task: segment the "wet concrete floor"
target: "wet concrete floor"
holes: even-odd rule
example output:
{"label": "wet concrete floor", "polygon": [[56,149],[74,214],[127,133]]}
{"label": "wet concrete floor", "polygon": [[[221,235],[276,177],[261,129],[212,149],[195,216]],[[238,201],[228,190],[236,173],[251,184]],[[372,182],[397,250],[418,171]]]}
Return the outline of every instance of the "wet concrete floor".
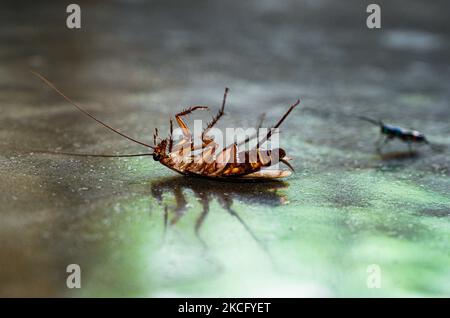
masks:
{"label": "wet concrete floor", "polygon": [[[315,1],[78,1],[82,10],[82,29],[70,30],[65,27],[66,12],[64,3],[3,1],[0,7],[0,220],[0,296],[425,296],[450,296],[450,260],[450,104],[450,31],[447,1],[379,1],[382,8],[382,30],[369,30],[365,25],[367,1]],[[32,69],[42,73],[69,95],[101,119],[134,137],[151,142],[154,127],[167,134],[169,117],[188,105],[206,104],[218,110],[225,85],[231,88],[227,113],[220,127],[252,127],[262,111],[267,113],[266,123],[274,123],[290,103],[301,97],[303,107],[295,111],[282,127],[281,144],[292,158],[296,173],[282,182],[258,184],[234,184],[183,178],[147,157],[122,159],[82,158],[33,153],[33,148],[94,153],[128,153],[146,151],[87,119],[28,72]],[[377,128],[352,116],[365,115],[426,132],[432,142],[441,145],[439,152],[422,145],[410,156],[404,143],[390,142],[383,157],[374,152]],[[81,265],[82,288],[67,289],[67,264]],[[367,282],[374,268],[380,272],[381,288],[368,288]],[[208,119],[210,112],[190,117]]]}

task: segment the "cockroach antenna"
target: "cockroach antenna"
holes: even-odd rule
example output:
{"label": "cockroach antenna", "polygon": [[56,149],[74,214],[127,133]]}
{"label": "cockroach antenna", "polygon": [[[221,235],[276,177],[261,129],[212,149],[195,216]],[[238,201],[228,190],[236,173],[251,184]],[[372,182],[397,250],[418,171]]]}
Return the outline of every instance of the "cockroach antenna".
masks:
{"label": "cockroach antenna", "polygon": [[98,119],[91,114],[80,106],[75,102],[63,93],[52,83],[46,78],[42,75],[32,70],[30,70],[31,73],[40,79],[48,86],[56,92],[61,96],[67,101],[75,107],[81,112],[103,126],[117,134],[127,139],[143,146],[148,147],[154,150],[154,146],[152,146],[146,143],[137,140],[133,138],[122,133],[109,125]]}
{"label": "cockroach antenna", "polygon": [[75,156],[82,157],[113,158],[126,158],[133,157],[152,156],[153,154],[154,153],[150,153],[128,154],[115,155],[111,154],[88,154],[80,153],[62,152],[58,151],[36,150],[30,150],[31,153],[42,153],[54,155],[58,155]]}

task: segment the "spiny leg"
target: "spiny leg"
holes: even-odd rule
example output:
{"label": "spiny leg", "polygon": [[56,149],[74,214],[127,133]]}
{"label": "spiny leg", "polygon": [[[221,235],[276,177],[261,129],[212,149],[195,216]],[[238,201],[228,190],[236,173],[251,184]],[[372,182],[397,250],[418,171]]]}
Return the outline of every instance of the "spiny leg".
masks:
{"label": "spiny leg", "polygon": [[[252,136],[248,137],[242,142],[241,141],[238,145],[244,144],[255,137],[257,137],[257,142],[256,149],[259,155],[259,150],[260,144],[262,144],[272,136],[274,129],[278,128],[284,121],[293,109],[300,104],[300,99],[298,99],[294,104],[290,106],[288,110],[286,112],[276,124],[272,127],[264,138],[260,140],[259,135],[259,128],[258,128],[256,136]],[[265,116],[264,112],[260,117],[260,122],[259,126],[261,126]],[[294,170],[290,164],[284,161],[283,161],[293,172]]]}
{"label": "spiny leg", "polygon": [[266,116],[266,113],[261,113],[261,114],[258,119],[257,129],[260,130],[258,129],[262,128],[262,126]]}
{"label": "spiny leg", "polygon": [[155,132],[153,136],[153,140],[155,147],[157,144],[157,138],[159,137],[158,134],[158,130],[159,129],[155,128]]}
{"label": "spiny leg", "polygon": [[[300,99],[298,99],[294,104],[290,106],[288,110],[286,112],[273,128],[274,129],[278,128],[284,121],[294,108],[300,104]],[[270,130],[267,136],[267,139],[270,138],[271,135],[273,130]]]}
{"label": "spiny leg", "polygon": [[[186,142],[190,142],[191,144],[190,148],[192,148],[192,141],[191,134],[189,129],[183,120],[182,117],[188,115],[194,111],[200,109],[208,109],[208,107],[206,106],[194,106],[188,108],[181,112],[175,115],[175,119],[176,119],[178,125],[182,130],[184,138],[174,147],[180,150],[180,155],[183,155],[185,147],[183,146]],[[170,142],[169,140],[170,146],[170,152],[172,152],[173,142],[173,138],[170,138]]]}
{"label": "spiny leg", "polygon": [[243,140],[237,143],[237,146],[242,146],[240,145],[245,144],[251,140],[255,139],[253,138],[258,138],[259,140],[259,131],[262,127],[264,120],[266,116],[266,113],[262,113],[259,117],[257,127],[256,133],[247,137]]}
{"label": "spiny leg", "polygon": [[225,88],[224,94],[223,97],[222,105],[219,111],[218,112],[212,119],[202,133],[202,140],[208,131],[210,129],[215,125],[224,114],[224,110],[226,102],[226,100],[229,90],[229,88]]}
{"label": "spiny leg", "polygon": [[237,154],[238,150],[237,145],[236,143],[233,144],[232,153],[233,158],[232,161],[233,159],[232,163],[236,164],[237,162]]}
{"label": "spiny leg", "polygon": [[173,152],[172,151],[173,143],[173,122],[171,118],[170,121],[170,125],[169,142],[169,153]]}
{"label": "spiny leg", "polygon": [[207,106],[191,106],[180,112],[175,115],[176,117],[185,116],[191,114],[193,111],[201,109],[206,110],[210,108]]}
{"label": "spiny leg", "polygon": [[[213,141],[208,141],[208,143],[203,142],[205,143],[195,145],[192,141],[186,138],[184,138],[178,143],[174,146],[172,150],[173,152],[177,152],[181,156],[185,156],[187,153],[196,151],[202,149],[206,150],[207,147],[214,148],[215,148],[217,144]],[[193,156],[192,154],[191,157]]]}
{"label": "spiny leg", "polygon": [[[222,101],[222,106],[218,113],[208,125],[206,129],[202,132],[202,140],[204,144],[207,141],[206,145],[202,144],[203,145],[194,145],[191,139],[191,134],[189,129],[181,117],[189,114],[195,110],[200,109],[208,109],[208,106],[197,106],[191,107],[182,112],[175,115],[175,117],[179,126],[182,130],[186,141],[190,143],[189,147],[190,151],[194,151],[199,149],[203,149],[206,146],[210,144],[214,145],[213,140],[205,140],[205,135],[208,129],[209,129],[223,116],[226,99],[229,90],[230,89],[226,88],[224,94],[223,103]],[[176,146],[177,150],[180,148],[180,155],[184,155],[184,150],[186,147],[182,145],[186,144],[183,141]]]}
{"label": "spiny leg", "polygon": [[288,110],[286,112],[276,124],[271,128],[270,129],[266,136],[261,140],[260,139],[259,143],[262,144],[272,136],[274,130],[280,126],[291,112],[294,108],[300,104],[300,99],[298,99],[294,104],[290,106]]}
{"label": "spiny leg", "polygon": [[278,128],[283,122],[294,108],[300,104],[300,99],[298,99],[294,104],[290,106],[290,107],[282,117],[273,128]]}
{"label": "spiny leg", "polygon": [[192,106],[194,107],[190,107],[179,113],[175,115],[176,120],[179,126],[182,130],[183,131],[183,135],[187,138],[190,138],[191,134],[188,127],[187,126],[183,120],[182,117],[188,115],[194,111],[199,109],[203,109],[205,110],[209,108],[206,106]]}

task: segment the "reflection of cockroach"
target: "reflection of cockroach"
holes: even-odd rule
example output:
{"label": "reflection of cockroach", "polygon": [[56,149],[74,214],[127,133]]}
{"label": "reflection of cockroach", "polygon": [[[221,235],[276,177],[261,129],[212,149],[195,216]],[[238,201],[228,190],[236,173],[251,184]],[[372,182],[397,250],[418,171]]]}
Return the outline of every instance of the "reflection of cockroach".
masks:
{"label": "reflection of cockroach", "polygon": [[[182,139],[174,145],[173,134],[173,123],[170,119],[170,132],[169,137],[157,142],[158,130],[156,129],[153,138],[154,145],[150,145],[130,137],[122,133],[96,118],[64,94],[49,81],[40,74],[31,72],[83,113],[108,129],[125,138],[148,148],[152,149],[152,153],[121,155],[94,155],[57,152],[54,154],[62,154],[79,156],[108,157],[124,157],[153,156],[154,160],[177,172],[186,176],[193,176],[229,180],[270,179],[288,177],[291,171],[283,170],[261,170],[265,168],[270,167],[280,162],[285,164],[293,170],[283,149],[261,150],[259,145],[268,140],[289,114],[300,102],[300,100],[293,104],[275,125],[268,132],[261,140],[258,135],[246,139],[240,143],[236,143],[219,150],[218,145],[207,133],[219,120],[223,116],[228,89],[225,89],[222,105],[219,111],[212,119],[202,133],[200,146],[194,145],[192,135],[183,118],[196,110],[208,109],[208,106],[196,106],[190,107],[174,116],[183,134]],[[245,144],[256,137],[259,139],[255,150],[238,152],[238,146]],[[198,151],[197,155],[186,156],[186,154]]]}
{"label": "reflection of cockroach", "polygon": [[[386,145],[390,141],[394,139],[398,139],[408,144],[409,151],[412,152],[412,143],[421,144],[427,144],[432,146],[427,139],[424,134],[418,131],[414,130],[406,129],[396,126],[385,124],[380,120],[376,120],[365,116],[356,116],[360,119],[371,123],[380,127],[381,138],[377,142],[377,150],[381,151],[382,146]],[[384,139],[382,138],[384,135]]]}
{"label": "reflection of cockroach", "polygon": [[200,230],[209,214],[211,202],[215,199],[223,209],[238,220],[248,232],[263,249],[268,250],[263,242],[259,240],[249,226],[233,207],[233,201],[236,200],[251,205],[257,204],[270,207],[276,207],[286,203],[287,198],[277,190],[286,189],[287,185],[284,181],[274,180],[268,182],[252,184],[243,183],[237,184],[233,184],[225,183],[219,187],[214,186],[213,180],[197,180],[176,176],[172,177],[160,179],[152,183],[151,188],[151,196],[162,206],[165,194],[172,194],[175,200],[175,204],[171,209],[166,205],[164,209],[164,230],[167,231],[168,226],[176,225],[188,209],[189,205],[187,193],[192,193],[198,200],[202,207],[201,212],[195,222],[194,228],[197,236],[205,246],[206,245],[200,237]]}

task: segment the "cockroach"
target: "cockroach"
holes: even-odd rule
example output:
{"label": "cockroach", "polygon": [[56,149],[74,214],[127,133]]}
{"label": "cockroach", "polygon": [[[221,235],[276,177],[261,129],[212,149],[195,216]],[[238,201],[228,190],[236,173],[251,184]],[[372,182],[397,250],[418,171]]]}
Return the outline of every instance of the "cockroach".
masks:
{"label": "cockroach", "polygon": [[403,142],[407,143],[409,152],[412,153],[412,144],[427,144],[431,147],[433,147],[424,134],[416,130],[407,129],[400,127],[387,124],[383,123],[381,120],[377,120],[364,116],[356,116],[360,119],[376,125],[380,127],[380,131],[381,137],[376,144],[378,152],[381,152],[382,147],[394,139],[397,139]]}
{"label": "cockroach", "polygon": [[[127,157],[152,156],[154,160],[159,162],[170,169],[185,176],[199,177],[226,180],[267,180],[288,177],[294,169],[288,162],[289,158],[284,149],[263,150],[258,146],[270,138],[275,130],[279,127],[296,106],[300,105],[300,99],[291,105],[286,112],[276,124],[268,130],[267,134],[260,140],[258,135],[258,142],[256,148],[251,150],[238,152],[238,146],[245,144],[256,136],[247,137],[244,141],[219,149],[217,144],[207,133],[220,119],[224,114],[226,100],[229,89],[225,88],[221,108],[208,124],[201,134],[201,145],[194,145],[192,135],[183,118],[197,110],[207,110],[208,106],[192,106],[178,113],[174,117],[183,134],[181,140],[175,144],[173,137],[173,119],[169,121],[170,132],[168,138],[159,139],[157,128],[153,136],[153,145],[138,140],[126,135],[95,117],[67,96],[41,74],[31,71],[36,76],[81,112],[109,130],[139,145],[149,148],[153,152],[122,155],[85,154],[58,152],[50,152],[56,154],[91,157]],[[269,169],[263,169],[272,167],[280,162],[285,164],[291,170]],[[185,156],[189,151],[197,151],[197,155]],[[250,161],[249,158],[256,158]]]}

